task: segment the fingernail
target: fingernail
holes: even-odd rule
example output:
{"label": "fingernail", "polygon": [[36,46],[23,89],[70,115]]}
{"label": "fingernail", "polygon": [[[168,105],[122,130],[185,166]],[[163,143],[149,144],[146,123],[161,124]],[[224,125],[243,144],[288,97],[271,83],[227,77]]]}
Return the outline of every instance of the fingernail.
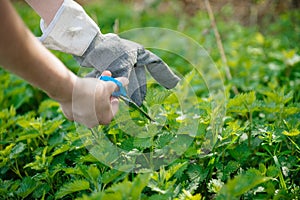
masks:
{"label": "fingernail", "polygon": [[113,97],[112,99],[111,97],[111,103],[112,113],[114,117],[117,113],[119,109],[119,100],[118,99]]}
{"label": "fingernail", "polygon": [[112,76],[112,73],[110,71],[106,70],[102,72],[101,76]]}

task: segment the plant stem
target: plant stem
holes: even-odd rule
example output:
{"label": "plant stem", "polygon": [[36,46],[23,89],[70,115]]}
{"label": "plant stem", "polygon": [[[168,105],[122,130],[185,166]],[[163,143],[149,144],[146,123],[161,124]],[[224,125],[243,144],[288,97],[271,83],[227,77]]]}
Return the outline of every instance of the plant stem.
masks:
{"label": "plant stem", "polygon": [[[221,57],[225,70],[226,78],[230,81],[232,80],[232,76],[229,68],[227,58],[225,54],[224,48],[222,42],[220,34],[217,27],[216,22],[213,11],[212,10],[209,0],[204,0],[207,11],[210,19],[212,28],[213,28],[217,43],[217,44]],[[232,89],[235,95],[239,94],[239,93],[238,89],[234,86],[232,86]]]}
{"label": "plant stem", "polygon": [[17,159],[15,159],[15,166],[16,167],[12,166],[11,170],[16,174],[22,179],[23,178],[20,172],[18,165]]}

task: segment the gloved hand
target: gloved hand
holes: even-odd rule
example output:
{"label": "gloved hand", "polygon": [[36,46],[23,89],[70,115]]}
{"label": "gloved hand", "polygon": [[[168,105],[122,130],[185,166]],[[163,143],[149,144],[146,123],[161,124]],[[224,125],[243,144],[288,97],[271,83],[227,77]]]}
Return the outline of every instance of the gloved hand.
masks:
{"label": "gloved hand", "polygon": [[108,70],[112,72],[113,77],[126,77],[129,79],[128,94],[134,102],[141,106],[146,94],[146,77],[145,66],[155,80],[168,89],[175,87],[179,80],[179,79],[160,58],[151,52],[145,49],[140,45],[134,42],[128,40],[122,39],[115,34],[108,34],[102,35],[98,34],[96,36],[87,50],[82,56],[76,56],[76,58],[79,62],[81,66],[89,67],[93,67],[96,69],[91,73],[87,75],[90,77],[98,77],[104,70]]}
{"label": "gloved hand", "polygon": [[159,57],[149,51],[144,49],[141,45],[131,41],[123,39],[114,34],[102,34],[95,23],[86,13],[81,6],[71,0],[65,0],[63,4],[47,28],[41,20],[41,28],[43,32],[41,39],[44,45],[51,49],[59,50],[64,52],[73,54],[81,66],[88,67],[92,67],[95,69],[87,76],[92,77],[98,77],[104,70],[108,70],[112,72],[113,77],[125,77],[129,78],[128,95],[140,106],[146,95],[146,75],[145,66],[155,80],[168,89],[175,87],[179,80],[180,80]]}

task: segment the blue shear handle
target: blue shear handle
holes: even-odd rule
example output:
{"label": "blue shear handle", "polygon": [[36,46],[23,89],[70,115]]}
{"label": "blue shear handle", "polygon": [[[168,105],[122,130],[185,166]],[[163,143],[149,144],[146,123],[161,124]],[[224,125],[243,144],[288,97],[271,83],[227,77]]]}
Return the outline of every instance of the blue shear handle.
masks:
{"label": "blue shear handle", "polygon": [[123,96],[125,97],[127,96],[126,91],[121,82],[114,78],[109,76],[100,76],[99,79],[103,81],[111,81],[115,83],[118,87],[119,90],[112,93],[112,96],[117,97]]}

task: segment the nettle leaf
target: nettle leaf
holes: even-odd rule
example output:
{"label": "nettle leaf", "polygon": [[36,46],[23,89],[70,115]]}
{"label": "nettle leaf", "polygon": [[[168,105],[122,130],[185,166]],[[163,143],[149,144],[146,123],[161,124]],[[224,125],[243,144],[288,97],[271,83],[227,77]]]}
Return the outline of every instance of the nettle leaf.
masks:
{"label": "nettle leaf", "polygon": [[282,133],[287,136],[298,136],[300,133],[300,131],[297,129],[293,129],[289,131],[283,131]]}
{"label": "nettle leaf", "polygon": [[20,120],[16,123],[20,126],[25,129],[28,128],[26,129],[30,128],[33,128],[37,130],[40,130],[41,128],[41,120],[37,120],[33,119],[29,120],[23,119],[25,120]]}
{"label": "nettle leaf", "polygon": [[136,137],[133,142],[134,146],[138,148],[145,149],[151,147],[153,144],[153,138],[151,137],[139,138],[141,137]]}
{"label": "nettle leaf", "polygon": [[158,87],[151,87],[147,88],[147,93],[145,101],[147,102],[147,105],[151,107],[151,106],[159,104],[160,105],[170,96],[171,92],[171,91],[165,89],[160,86]]}
{"label": "nettle leaf", "polygon": [[165,180],[168,181],[182,168],[183,168],[183,171],[186,167],[186,163],[179,163],[177,164],[172,166],[166,171],[165,176]]}
{"label": "nettle leaf", "polygon": [[179,168],[174,175],[175,178],[178,179],[182,178],[186,169],[188,168],[189,163],[187,162],[183,163],[181,164],[183,164],[182,167]]}
{"label": "nettle leaf", "polygon": [[84,190],[88,190],[90,187],[90,185],[88,181],[84,180],[75,180],[72,182],[70,182],[63,185],[60,189],[55,195],[56,198],[61,198],[67,195],[80,191]]}
{"label": "nettle leaf", "polygon": [[247,145],[248,144],[243,143],[241,144],[234,149],[230,149],[229,152],[229,154],[239,162],[241,163],[247,160],[250,155],[251,155],[251,151]]}
{"label": "nettle leaf", "polygon": [[266,175],[270,177],[276,178],[279,174],[280,173],[278,168],[277,167],[272,165],[273,166],[269,166],[266,172]]}
{"label": "nettle leaf", "polygon": [[158,136],[157,140],[155,140],[157,148],[163,148],[168,145],[169,145],[169,144],[172,140],[174,136],[174,135],[169,132],[164,132]]}
{"label": "nettle leaf", "polygon": [[108,184],[108,183],[116,181],[117,177],[119,177],[125,174],[123,171],[118,171],[120,170],[111,169],[113,170],[106,171],[102,176],[102,183],[104,184]]}
{"label": "nettle leaf", "polygon": [[0,130],[2,129],[7,130],[4,128],[10,127],[10,126],[15,124],[16,110],[12,105],[9,109],[5,109],[0,111],[0,121],[1,127],[0,125]]}
{"label": "nettle leaf", "polygon": [[9,145],[5,147],[5,149],[0,151],[1,158],[3,155],[3,157],[7,157],[11,152],[13,148],[16,144],[14,143],[13,143],[9,144]]}
{"label": "nettle leaf", "polygon": [[235,172],[239,169],[240,165],[238,162],[234,161],[229,161],[225,167],[224,170],[224,176],[228,176]]}
{"label": "nettle leaf", "polygon": [[45,195],[51,190],[50,186],[46,183],[44,183],[39,185],[38,185],[32,195],[32,197],[36,199],[40,199],[43,195]]}
{"label": "nettle leaf", "polygon": [[76,175],[80,175],[84,176],[84,174],[82,170],[83,169],[77,166],[74,168],[71,167],[62,169],[64,170],[66,174]]}
{"label": "nettle leaf", "polygon": [[98,192],[99,193],[94,193],[91,197],[87,198],[84,197],[79,199],[86,200],[99,200],[97,199],[106,200],[120,200],[129,199],[136,200],[141,199],[142,192],[143,190],[147,185],[149,181],[151,174],[141,174],[137,175],[132,182],[127,179],[126,179],[119,183],[114,184],[109,188],[104,191]]}
{"label": "nettle leaf", "polygon": [[267,170],[266,166],[262,163],[260,163],[259,166],[259,170],[261,174],[265,175]]}
{"label": "nettle leaf", "polygon": [[53,157],[52,156],[48,156],[46,155],[48,150],[48,146],[46,146],[43,150],[41,155],[36,155],[35,157],[35,161],[27,164],[23,167],[25,168],[30,167],[32,169],[38,170],[42,170],[49,167],[50,164],[53,159]]}
{"label": "nettle leaf", "polygon": [[63,144],[55,150],[52,154],[53,157],[59,154],[63,153],[67,151],[71,148],[70,144]]}
{"label": "nettle leaf", "polygon": [[11,152],[9,156],[10,158],[10,159],[18,157],[18,153],[19,154],[25,150],[26,145],[23,143],[18,143],[17,145],[13,147]]}
{"label": "nettle leaf", "polygon": [[[230,112],[248,112],[251,106],[256,100],[256,96],[255,91],[252,91],[248,93],[244,93],[236,95],[233,99],[230,99],[227,105],[227,111]],[[253,107],[252,109],[254,109]]]}
{"label": "nettle leaf", "polygon": [[287,103],[293,99],[294,93],[295,92],[291,91],[287,94],[285,95],[284,93],[285,89],[283,88],[281,88],[275,91],[264,91],[263,93],[267,98],[266,97],[265,102],[270,103],[270,102],[274,102],[278,105],[283,105]]}
{"label": "nettle leaf", "polygon": [[36,189],[37,185],[36,181],[34,180],[30,177],[26,177],[24,178],[23,178],[19,188],[16,192],[17,195],[23,198],[25,198],[29,195]]}
{"label": "nettle leaf", "polygon": [[287,116],[292,115],[293,115],[300,112],[300,108],[298,107],[290,106],[292,107],[284,107],[284,112]]}
{"label": "nettle leaf", "polygon": [[39,106],[38,112],[40,115],[41,116],[45,118],[49,118],[50,119],[56,117],[58,115],[58,111],[60,108],[60,104],[57,102],[51,99],[46,99],[48,100],[44,100]]}
{"label": "nettle leaf", "polygon": [[131,199],[140,199],[140,197],[144,188],[147,186],[151,176],[151,174],[140,174],[133,180],[132,185],[130,189]]}
{"label": "nettle leaf", "polygon": [[64,121],[65,120],[60,120],[56,119],[56,120],[47,121],[44,123],[43,124],[43,130],[44,134],[49,135],[51,134],[59,128]]}
{"label": "nettle leaf", "polygon": [[201,182],[206,179],[208,174],[209,170],[208,168],[204,168],[198,165],[190,165],[187,171],[187,173],[189,177],[189,179],[193,181],[194,180],[199,180],[197,181]]}
{"label": "nettle leaf", "polygon": [[4,198],[8,198],[8,196],[11,191],[10,192],[11,186],[15,183],[16,183],[15,181],[11,180],[4,180],[0,179],[0,197]]}
{"label": "nettle leaf", "polygon": [[217,196],[217,199],[223,200],[224,199],[236,199],[242,195],[243,194],[259,185],[272,179],[271,177],[267,177],[261,174],[259,170],[253,169],[249,169],[246,173],[236,176],[231,180],[228,181],[222,188],[220,192]]}
{"label": "nettle leaf", "polygon": [[98,183],[98,180],[100,176],[100,172],[96,165],[90,165],[87,171],[87,172],[89,176],[95,184]]}

